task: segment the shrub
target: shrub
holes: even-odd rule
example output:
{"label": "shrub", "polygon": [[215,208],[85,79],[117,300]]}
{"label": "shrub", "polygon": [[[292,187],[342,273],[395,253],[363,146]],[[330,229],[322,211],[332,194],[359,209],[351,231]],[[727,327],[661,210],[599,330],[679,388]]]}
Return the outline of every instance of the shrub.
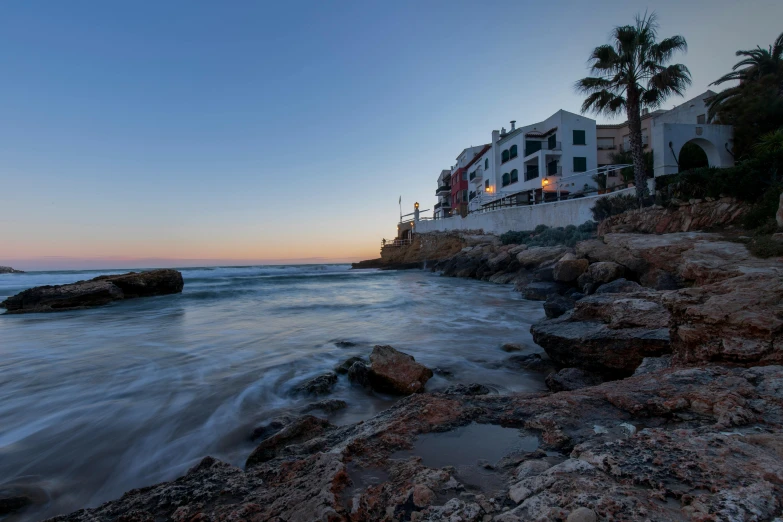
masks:
{"label": "shrub", "polygon": [[635,195],[625,194],[626,195],[611,196],[598,199],[595,205],[591,210],[594,220],[599,222],[611,216],[617,215],[629,210],[635,209],[639,206],[638,201]]}
{"label": "shrub", "polygon": [[566,227],[558,227],[554,228],[543,225],[539,225],[532,231],[509,231],[501,235],[500,237],[503,244],[525,244],[529,246],[557,246],[562,245],[569,246],[573,246],[578,242],[595,237],[597,228],[597,224],[591,221],[588,221],[578,226],[570,225]]}

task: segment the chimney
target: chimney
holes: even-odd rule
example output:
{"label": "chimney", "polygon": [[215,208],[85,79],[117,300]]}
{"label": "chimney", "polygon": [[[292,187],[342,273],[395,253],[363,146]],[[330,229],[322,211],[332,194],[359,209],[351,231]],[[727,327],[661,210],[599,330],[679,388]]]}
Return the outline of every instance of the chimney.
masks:
{"label": "chimney", "polygon": [[501,136],[505,136],[506,134],[506,132],[505,127],[502,127],[500,132]]}
{"label": "chimney", "polygon": [[513,131],[515,130],[515,126],[516,120],[512,120],[510,121],[511,127],[511,131]]}
{"label": "chimney", "polygon": [[492,133],[492,143],[497,143],[495,142],[499,141],[500,135],[499,131],[495,130],[493,130]]}

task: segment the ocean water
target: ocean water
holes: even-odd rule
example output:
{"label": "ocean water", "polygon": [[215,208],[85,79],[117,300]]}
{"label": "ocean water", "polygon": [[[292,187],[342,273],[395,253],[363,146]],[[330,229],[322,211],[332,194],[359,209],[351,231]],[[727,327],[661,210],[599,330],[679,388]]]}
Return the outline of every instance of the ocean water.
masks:
{"label": "ocean water", "polygon": [[[504,342],[521,343],[527,352],[541,352],[529,335],[529,325],[543,316],[541,304],[524,300],[511,287],[444,277],[424,271],[353,271],[344,265],[183,268],[185,287],[182,294],[124,301],[93,310],[27,315],[0,315],[0,493],[21,492],[35,497],[35,506],[7,517],[5,521],[37,520],[106,502],[133,488],[173,479],[208,454],[241,467],[254,446],[250,436],[254,428],[280,414],[295,413],[316,399],[291,396],[291,389],[303,380],[323,373],[352,356],[368,356],[374,344],[389,344],[414,356],[419,362],[439,370],[426,389],[439,390],[451,384],[478,382],[493,386],[500,393],[545,389],[541,377],[505,366],[508,354],[499,349]],[[329,416],[332,423],[343,424],[362,420],[390,406],[397,399],[355,388],[342,376],[329,398],[345,399],[349,407]],[[67,283],[120,271],[0,274],[0,300],[32,286]],[[350,341],[355,346],[339,347],[336,341]]]}

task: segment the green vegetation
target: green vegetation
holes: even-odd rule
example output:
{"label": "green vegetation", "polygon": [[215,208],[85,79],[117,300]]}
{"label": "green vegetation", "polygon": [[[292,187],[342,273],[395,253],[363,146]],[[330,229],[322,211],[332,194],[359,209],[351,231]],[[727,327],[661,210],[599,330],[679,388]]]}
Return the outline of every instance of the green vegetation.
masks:
{"label": "green vegetation", "polygon": [[594,220],[599,222],[609,217],[620,214],[629,210],[639,209],[638,198],[629,194],[613,196],[598,199],[595,205],[591,210]]}
{"label": "green vegetation", "polygon": [[677,51],[687,51],[687,41],[681,36],[674,36],[657,41],[658,26],[655,14],[637,16],[634,25],[618,26],[612,31],[612,43],[595,47],[589,59],[592,76],[581,79],[576,84],[577,91],[587,96],[582,105],[582,112],[592,112],[609,116],[614,116],[624,111],[628,120],[630,132],[629,137],[633,160],[638,206],[641,206],[647,194],[646,180],[649,173],[644,162],[641,127],[641,109],[646,108],[655,109],[673,94],[682,95],[691,82],[689,69],[681,64],[667,64]]}
{"label": "green vegetation", "polygon": [[554,228],[543,225],[539,225],[532,231],[510,231],[503,234],[500,237],[503,244],[525,244],[529,246],[555,246],[564,245],[569,247],[573,246],[578,242],[596,237],[597,225],[594,221],[588,221],[578,226],[570,225],[566,227],[560,227]]}
{"label": "green vegetation", "polygon": [[[630,150],[610,154],[610,160],[614,165],[629,164],[634,164],[632,152]],[[645,151],[643,154],[643,160],[645,172],[653,172],[654,162],[652,151]],[[634,181],[635,177],[633,167],[626,167],[620,171],[624,183],[630,183]]]}
{"label": "green vegetation", "polygon": [[739,50],[735,54],[744,58],[734,66],[732,71],[715,81],[712,85],[718,85],[731,81],[739,81],[737,85],[727,88],[708,100],[709,106],[708,118],[714,123],[733,125],[735,134],[734,153],[736,158],[744,158],[752,154],[754,145],[758,143],[761,136],[774,131],[783,125],[783,33],[781,33],[772,45],[765,49],[760,47],[750,50]]}

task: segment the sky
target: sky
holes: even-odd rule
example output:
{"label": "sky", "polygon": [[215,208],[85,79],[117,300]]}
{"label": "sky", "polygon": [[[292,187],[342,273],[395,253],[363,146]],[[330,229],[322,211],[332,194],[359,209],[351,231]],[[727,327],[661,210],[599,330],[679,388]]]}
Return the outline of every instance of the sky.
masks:
{"label": "sky", "polygon": [[[694,81],[686,96],[697,96],[736,62],[735,50],[769,45],[783,29],[783,2],[708,0],[639,2],[405,1],[264,2],[260,1],[138,0],[130,2],[35,0],[5,0],[0,5],[0,262],[26,270],[271,263],[341,262],[377,257],[381,239],[395,237],[401,195],[404,214],[419,200],[424,210],[433,207],[439,170],[450,167],[464,147],[488,143],[492,129],[542,120],[560,109],[578,112],[581,102],[572,85],[587,73],[590,49],[607,42],[610,30],[648,9],[658,14],[661,38],[681,33],[689,43],[689,52],[674,59],[689,66]],[[685,100],[672,98],[664,109]]]}

